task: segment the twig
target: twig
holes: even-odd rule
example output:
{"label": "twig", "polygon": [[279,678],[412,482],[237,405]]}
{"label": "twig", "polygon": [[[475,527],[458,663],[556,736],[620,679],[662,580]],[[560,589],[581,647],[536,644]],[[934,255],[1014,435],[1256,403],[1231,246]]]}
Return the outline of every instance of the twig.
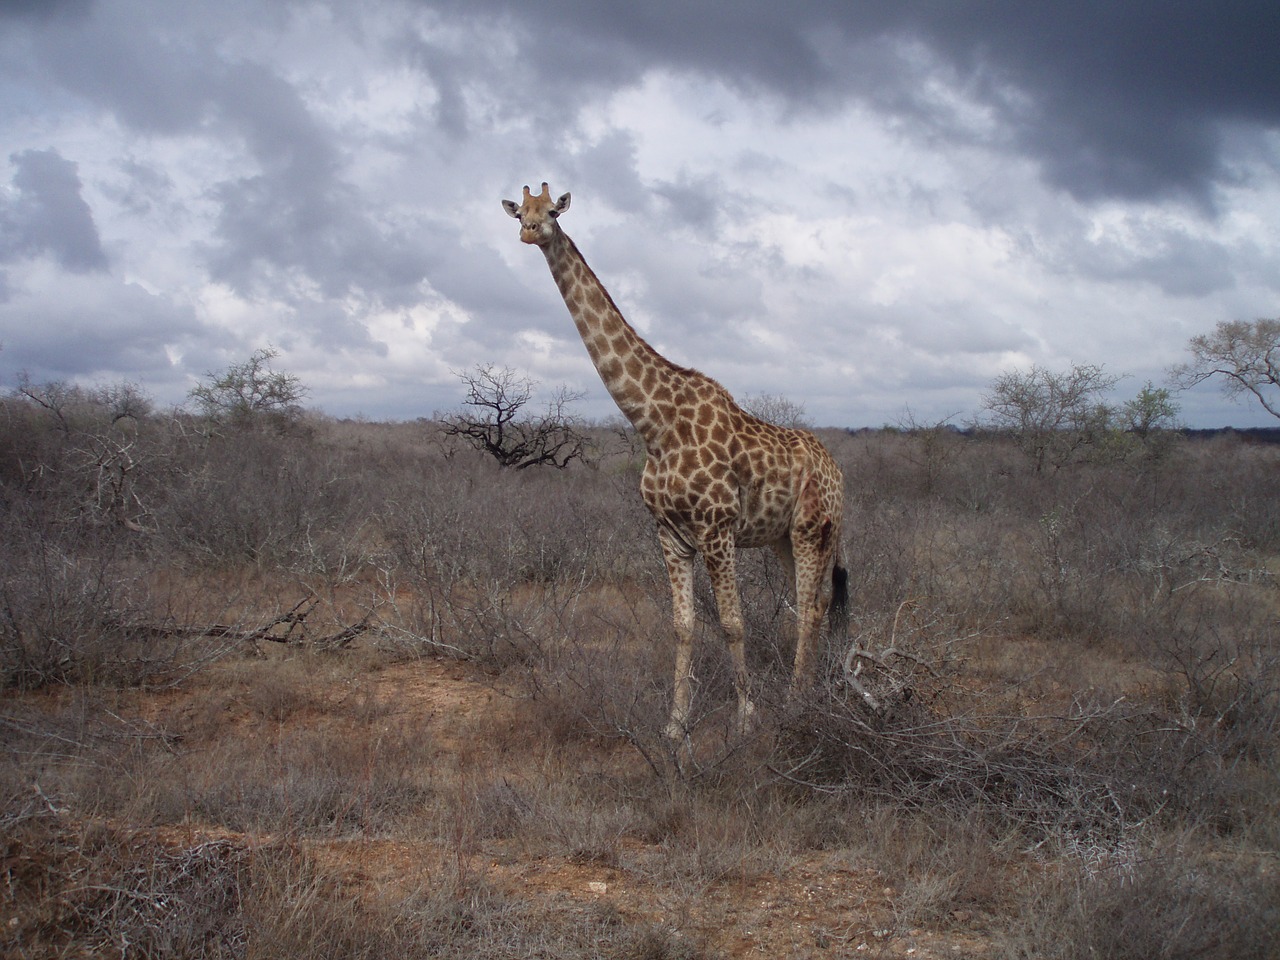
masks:
{"label": "twig", "polygon": [[37,797],[41,800],[52,814],[56,816],[61,816],[65,815],[69,812],[68,808],[58,806],[46,795],[38,782],[33,782],[33,791]]}

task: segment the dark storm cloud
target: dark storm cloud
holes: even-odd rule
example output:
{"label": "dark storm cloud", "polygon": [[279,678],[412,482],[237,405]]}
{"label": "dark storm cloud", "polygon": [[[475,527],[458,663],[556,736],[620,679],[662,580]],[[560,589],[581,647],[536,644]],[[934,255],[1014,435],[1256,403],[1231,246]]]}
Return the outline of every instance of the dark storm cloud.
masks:
{"label": "dark storm cloud", "polygon": [[1050,179],[1084,198],[1111,195],[1145,198],[1174,193],[1207,200],[1210,183],[1233,175],[1222,163],[1223,136],[1234,126],[1274,129],[1280,124],[1280,61],[1273,55],[1280,38],[1280,6],[1269,2],[1182,3],[1093,1],[1068,4],[1019,3],[1003,4],[998,16],[974,16],[969,5],[941,5],[943,15],[918,20],[930,46],[972,77],[989,68],[995,85],[1008,83],[1031,98],[1026,105],[1002,105],[992,98],[1019,143],[1042,162]]}
{"label": "dark storm cloud", "polygon": [[[211,190],[221,209],[214,230],[216,239],[206,252],[210,276],[248,297],[265,296],[286,299],[300,307],[312,298],[309,290],[294,290],[290,272],[300,271],[326,300],[341,300],[356,291],[386,306],[403,307],[418,300],[425,266],[422,254],[407,238],[384,234],[362,213],[358,196],[350,187],[330,178],[295,177],[290,167],[280,172],[223,182]],[[325,313],[326,322],[312,332],[348,342],[367,342],[367,329],[349,316],[338,331],[332,328],[333,316]],[[319,315],[309,307],[299,314],[300,320]]]}
{"label": "dark storm cloud", "polygon": [[221,206],[209,261],[211,275],[243,292],[251,291],[262,275],[261,268],[301,269],[317,284],[326,297],[341,298],[354,288],[377,292],[388,304],[400,306],[413,300],[423,274],[421,257],[407,239],[379,229],[367,213],[369,205],[342,177],[342,162],[335,135],[316,121],[294,87],[260,65],[241,64],[226,72],[218,91],[219,120],[243,137],[262,174],[223,181],[210,190]]}
{"label": "dark storm cloud", "polygon": [[43,32],[36,43],[44,61],[66,88],[113,114],[125,127],[147,134],[212,133],[228,142],[241,144],[261,172],[208,185],[208,195],[221,203],[215,240],[207,246],[211,276],[243,291],[252,287],[261,267],[302,268],[331,296],[342,296],[355,282],[384,285],[391,299],[403,299],[420,274],[408,251],[379,237],[361,211],[361,202],[340,179],[341,160],[333,132],[317,123],[294,87],[261,63],[220,60],[209,45],[169,36],[162,30],[135,29],[143,24],[101,18],[76,29]]}
{"label": "dark storm cloud", "polygon": [[820,109],[855,97],[899,115],[922,136],[950,138],[965,132],[928,91],[928,80],[942,81],[987,107],[998,121],[994,135],[1037,160],[1049,181],[1086,200],[1109,196],[1145,199],[1179,196],[1210,204],[1214,184],[1233,177],[1223,158],[1224,135],[1236,130],[1274,130],[1280,122],[1280,6],[1271,0],[1231,0],[1215,3],[1083,1],[1073,3],[906,0],[818,0],[787,4],[752,0],[730,6],[709,0],[656,0],[641,4],[602,4],[592,0],[567,0],[537,5],[498,0],[436,0],[435,7],[514,24],[522,68],[543,79],[565,76],[605,84],[625,83],[653,64],[703,73],[782,98],[790,110]]}
{"label": "dark storm cloud", "polygon": [[[1223,311],[1257,315],[1275,297],[1275,241],[1266,224],[1275,203],[1280,5],[1272,3],[914,0],[679,0],[614,5],[593,0],[415,0],[176,3],[159,0],[0,1],[0,201],[0,323],[42,321],[20,341],[8,335],[0,363],[41,366],[57,376],[150,369],[180,385],[184,371],[215,369],[265,337],[317,374],[316,390],[374,412],[357,391],[411,374],[426,390],[450,368],[508,356],[548,382],[573,370],[596,383],[539,255],[522,247],[496,201],[536,178],[575,195],[569,228],[631,318],[665,349],[749,391],[797,386],[852,405],[865,384],[879,383],[877,404],[893,392],[973,384],[1013,355],[1047,363],[1105,339],[1080,333],[1073,317],[1178,312],[1210,328]],[[822,343],[828,373],[787,380],[803,347]],[[1136,350],[1147,377],[1164,359]]]}
{"label": "dark storm cloud", "polygon": [[0,0],[0,18],[7,17],[37,19],[47,19],[56,15],[70,14],[72,15],[85,14],[93,0]]}
{"label": "dark storm cloud", "polygon": [[10,157],[15,170],[12,181],[15,194],[7,201],[0,198],[0,264],[22,257],[50,254],[66,269],[80,273],[107,268],[107,261],[90,208],[81,195],[82,184],[75,164],[52,150],[28,150]]}
{"label": "dark storm cloud", "polygon": [[78,18],[31,31],[29,47],[25,49],[33,76],[47,75],[68,92],[114,114],[125,127],[146,133],[175,134],[199,128],[207,119],[217,96],[219,64],[207,46],[167,36],[154,24],[130,10],[101,11],[101,15]]}
{"label": "dark storm cloud", "polygon": [[[487,276],[480,276],[475,250],[468,254],[456,225],[414,221],[414,234],[385,216],[381,200],[365,195],[347,179],[349,143],[305,102],[298,87],[277,72],[277,65],[219,55],[214,33],[175,28],[165,17],[148,18],[147,7],[96,9],[92,15],[57,29],[30,30],[29,41],[13,59],[27,81],[47,72],[60,87],[113,116],[122,127],[146,136],[215,138],[236,151],[249,171],[206,183],[202,196],[215,204],[211,234],[193,246],[211,278],[250,298],[265,297],[290,304],[297,319],[317,337],[367,345],[367,331],[358,321],[308,303],[314,293],[337,301],[353,295],[386,308],[403,308],[421,300],[424,278],[442,295],[468,310],[493,306],[492,270],[505,269],[495,255],[481,256]],[[391,44],[399,57],[425,73],[438,99],[422,136],[442,140],[465,138],[470,122],[461,88],[477,62],[467,51],[408,35]],[[172,177],[125,162],[116,164],[131,180],[123,187],[108,188],[109,195],[136,211],[147,209],[172,186]]]}
{"label": "dark storm cloud", "polygon": [[685,174],[676,180],[656,183],[653,191],[665,201],[672,217],[678,222],[698,232],[713,235],[721,220],[726,190],[718,178],[711,176],[692,177]]}
{"label": "dark storm cloud", "polygon": [[[597,141],[573,153],[569,158],[569,173],[577,190],[586,195],[607,196],[612,207],[627,214],[643,212],[652,200],[651,191],[642,181],[637,167],[634,138],[629,132],[614,130],[604,135]],[[551,184],[557,195],[568,187]],[[536,191],[539,184],[530,184]]]}
{"label": "dark storm cloud", "polygon": [[164,171],[129,158],[117,162],[117,167],[124,179],[119,183],[102,185],[104,192],[134,214],[144,216],[149,213],[159,204],[172,195],[174,186],[173,179]]}
{"label": "dark storm cloud", "polygon": [[73,377],[160,378],[173,375],[165,347],[172,344],[188,346],[207,342],[218,335],[201,324],[189,306],[149,293],[135,284],[123,283],[101,274],[62,277],[57,287],[35,290],[20,301],[0,305],[0,329],[5,330],[4,352],[0,352],[0,379],[9,380],[24,368],[35,381]]}
{"label": "dark storm cloud", "polygon": [[1190,235],[1180,229],[1134,228],[1126,243],[1108,242],[1077,243],[1071,247],[1062,265],[1072,273],[1105,282],[1136,280],[1154,285],[1170,296],[1199,298],[1232,288],[1235,284],[1232,253],[1214,241]]}
{"label": "dark storm cloud", "polygon": [[409,64],[422,72],[430,79],[437,96],[436,102],[430,110],[430,118],[436,129],[456,140],[467,137],[472,120],[467,107],[463,90],[463,80],[468,72],[475,69],[475,62],[442,44],[430,42],[419,36],[410,34],[397,40],[392,49]]}

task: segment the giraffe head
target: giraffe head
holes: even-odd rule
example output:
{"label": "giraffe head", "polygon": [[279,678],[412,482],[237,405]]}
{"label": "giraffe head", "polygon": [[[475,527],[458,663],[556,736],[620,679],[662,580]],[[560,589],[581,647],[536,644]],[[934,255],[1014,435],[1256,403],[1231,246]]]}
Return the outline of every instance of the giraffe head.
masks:
{"label": "giraffe head", "polygon": [[504,208],[510,216],[520,221],[521,227],[520,237],[523,242],[542,246],[549,243],[558,228],[555,221],[558,216],[569,208],[571,195],[567,192],[554,201],[550,196],[548,184],[543,181],[541,194],[533,195],[526,184],[523,191],[523,202],[519,205],[509,200],[502,201]]}

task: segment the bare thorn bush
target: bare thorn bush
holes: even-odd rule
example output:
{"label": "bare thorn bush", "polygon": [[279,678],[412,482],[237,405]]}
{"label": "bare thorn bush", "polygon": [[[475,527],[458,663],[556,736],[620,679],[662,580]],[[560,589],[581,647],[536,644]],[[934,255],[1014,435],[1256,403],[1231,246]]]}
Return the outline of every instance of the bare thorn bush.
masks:
{"label": "bare thorn bush", "polygon": [[[4,855],[4,955],[204,955],[688,957],[717,955],[711,940],[751,895],[838,867],[876,884],[876,942],[892,953],[923,929],[1009,956],[1264,956],[1274,918],[1274,854],[1280,846],[1280,670],[1275,641],[1280,612],[1280,450],[1238,437],[1188,438],[1156,458],[1076,456],[1038,468],[1010,436],[932,428],[822,433],[845,473],[852,619],[849,632],[827,637],[814,690],[791,701],[784,695],[795,632],[791,597],[774,559],[754,551],[740,557],[756,724],[738,730],[728,660],[705,579],[697,583],[699,622],[688,760],[666,738],[672,650],[668,588],[651,521],[634,490],[640,453],[623,442],[599,444],[600,462],[556,471],[504,470],[482,452],[440,450],[418,425],[306,419],[306,430],[209,430],[117,395],[36,388],[0,402],[0,848]],[[513,894],[493,876],[533,864],[625,884],[635,904]],[[397,883],[335,874],[317,852],[376,843],[413,850]],[[860,922],[825,923],[822,943],[852,943]],[[467,692],[457,705],[437,698],[454,682]]]}

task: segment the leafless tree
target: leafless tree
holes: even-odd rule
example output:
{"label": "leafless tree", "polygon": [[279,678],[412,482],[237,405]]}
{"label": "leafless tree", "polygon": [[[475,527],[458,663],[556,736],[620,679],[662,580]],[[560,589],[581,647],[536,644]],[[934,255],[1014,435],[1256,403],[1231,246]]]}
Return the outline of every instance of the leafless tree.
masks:
{"label": "leafless tree", "polygon": [[760,393],[743,396],[740,404],[743,409],[757,418],[779,426],[804,429],[810,429],[812,425],[807,416],[803,404],[776,394]]}
{"label": "leafless tree", "polygon": [[204,380],[190,391],[189,396],[205,417],[214,422],[244,428],[266,425],[283,429],[296,423],[302,412],[301,403],[308,391],[297,376],[272,369],[271,363],[279,354],[272,348],[263,348],[256,351],[244,362],[233,364],[221,373],[207,372]]}
{"label": "leafless tree", "polygon": [[60,437],[60,442],[33,453],[26,470],[31,475],[60,475],[82,493],[74,514],[110,517],[128,529],[141,532],[146,529],[139,520],[147,513],[139,496],[137,480],[143,465],[154,453],[149,444],[139,441],[138,426],[151,415],[153,404],[137,384],[126,382],[85,388],[65,381],[35,383],[23,372],[13,397],[42,412]]}
{"label": "leafless tree", "polygon": [[1280,318],[1272,319],[1261,318],[1253,321],[1225,321],[1218,324],[1213,333],[1193,337],[1188,344],[1193,359],[1170,369],[1170,378],[1173,384],[1182,389],[1190,388],[1214,377],[1224,378],[1223,390],[1232,399],[1251,394],[1273,416],[1280,418]]}
{"label": "leafless tree", "polygon": [[65,380],[51,381],[39,384],[33,383],[27,373],[23,372],[19,377],[17,394],[44,410],[53,418],[63,435],[69,437],[73,431],[73,420],[77,409],[84,406],[86,397],[83,390]]}
{"label": "leafless tree", "polygon": [[1080,449],[1098,442],[1111,425],[1115,413],[1101,398],[1121,378],[1106,374],[1101,365],[1077,364],[1061,374],[1035,365],[1027,372],[1009,371],[996,378],[990,390],[983,398],[983,407],[990,415],[983,426],[1009,432],[1040,473],[1047,465],[1057,469],[1071,460]]}
{"label": "leafless tree", "polygon": [[461,438],[475,449],[488,453],[504,466],[519,469],[546,464],[562,469],[575,459],[585,458],[587,441],[578,418],[570,413],[569,407],[584,396],[560,386],[554,393],[541,414],[530,416],[526,409],[533,399],[536,382],[507,367],[497,367],[492,363],[479,365],[471,372],[455,372],[468,391],[462,409],[442,418],[445,436]]}
{"label": "leafless tree", "polygon": [[151,414],[153,410],[153,404],[151,400],[137,384],[128,381],[100,386],[91,391],[92,399],[109,414],[113,425],[123,420],[131,420],[136,424]]}

